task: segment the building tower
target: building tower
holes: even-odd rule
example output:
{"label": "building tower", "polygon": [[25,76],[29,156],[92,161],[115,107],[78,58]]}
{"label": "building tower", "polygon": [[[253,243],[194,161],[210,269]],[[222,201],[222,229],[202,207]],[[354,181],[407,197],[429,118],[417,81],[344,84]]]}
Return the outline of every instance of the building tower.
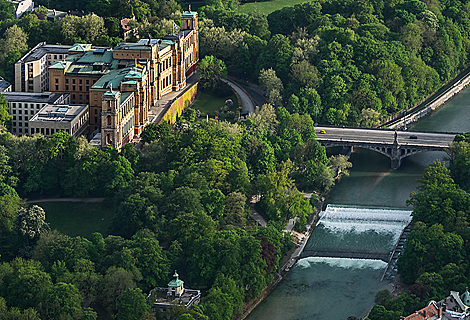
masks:
{"label": "building tower", "polygon": [[102,97],[101,124],[102,131],[101,144],[102,148],[109,146],[115,146],[120,145],[120,138],[118,130],[118,121],[117,117],[118,113],[117,111],[120,105],[121,92],[111,90],[105,92]]}

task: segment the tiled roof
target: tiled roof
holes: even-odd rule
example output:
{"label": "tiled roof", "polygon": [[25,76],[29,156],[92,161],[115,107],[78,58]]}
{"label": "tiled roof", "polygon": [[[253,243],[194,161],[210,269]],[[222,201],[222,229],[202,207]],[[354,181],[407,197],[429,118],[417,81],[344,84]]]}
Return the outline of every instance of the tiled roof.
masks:
{"label": "tiled roof", "polygon": [[404,320],[437,320],[438,318],[438,310],[434,303],[431,303],[431,304],[424,308],[406,317]]}

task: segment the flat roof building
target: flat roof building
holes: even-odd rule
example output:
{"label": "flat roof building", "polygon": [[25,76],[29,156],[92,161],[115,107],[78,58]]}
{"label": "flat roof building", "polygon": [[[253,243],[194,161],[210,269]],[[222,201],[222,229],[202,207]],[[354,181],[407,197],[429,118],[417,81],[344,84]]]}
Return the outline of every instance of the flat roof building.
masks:
{"label": "flat roof building", "polygon": [[38,93],[50,90],[49,89],[49,76],[48,67],[53,64],[53,62],[65,59],[68,55],[68,51],[71,46],[69,45],[56,45],[46,44],[46,42],[42,42],[38,44],[19,60],[15,64],[15,77],[14,90],[18,92],[33,92]]}
{"label": "flat roof building", "polygon": [[12,115],[12,125],[11,132],[18,136],[30,134],[29,125],[29,120],[46,105],[53,104],[70,104],[70,94],[61,94],[48,92],[40,93],[12,92],[2,92],[8,102],[8,106],[9,114]]}
{"label": "flat roof building", "polygon": [[30,134],[40,133],[45,136],[52,136],[55,132],[64,131],[76,137],[88,132],[88,120],[89,116],[88,109],[88,105],[84,104],[79,105],[67,104],[61,104],[49,105],[49,104],[45,106],[29,120]]}

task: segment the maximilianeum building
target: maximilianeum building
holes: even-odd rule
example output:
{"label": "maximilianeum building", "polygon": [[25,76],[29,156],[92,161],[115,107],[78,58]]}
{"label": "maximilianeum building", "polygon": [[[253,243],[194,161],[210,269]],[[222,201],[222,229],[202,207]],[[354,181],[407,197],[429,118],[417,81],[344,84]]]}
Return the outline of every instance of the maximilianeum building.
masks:
{"label": "maximilianeum building", "polygon": [[101,133],[101,144],[102,148],[109,146],[119,149],[126,143],[132,140],[135,135],[139,135],[148,123],[148,113],[151,107],[157,105],[160,98],[169,92],[182,90],[186,85],[186,79],[195,72],[199,57],[198,19],[197,12],[185,11],[181,18],[181,31],[177,34],[168,35],[161,39],[142,39],[137,43],[120,43],[114,48],[94,47],[89,44],[76,44],[68,48],[63,60],[53,62],[48,69],[48,90],[53,93],[70,94],[70,104],[89,104],[89,133]]}

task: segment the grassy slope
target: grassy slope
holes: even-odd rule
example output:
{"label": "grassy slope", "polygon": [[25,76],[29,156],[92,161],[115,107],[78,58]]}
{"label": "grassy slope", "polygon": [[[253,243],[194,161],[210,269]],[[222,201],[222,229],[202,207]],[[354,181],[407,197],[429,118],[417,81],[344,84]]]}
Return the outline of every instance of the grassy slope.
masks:
{"label": "grassy slope", "polygon": [[93,232],[101,232],[105,237],[109,225],[114,214],[114,206],[108,202],[94,203],[68,202],[43,202],[38,204],[46,211],[46,220],[50,225],[51,229],[55,229],[70,236],[77,236],[90,237]]}
{"label": "grassy slope", "polygon": [[247,14],[252,12],[257,11],[266,15],[270,14],[272,12],[280,9],[287,6],[293,6],[300,3],[307,2],[309,0],[272,0],[274,1],[254,2],[244,4],[238,8],[238,12]]}
{"label": "grassy slope", "polygon": [[233,99],[235,107],[237,104],[237,99],[235,95],[229,96],[231,97],[220,98],[204,92],[202,92],[192,106],[193,109],[201,111],[201,118],[209,114],[209,117],[213,118],[215,115],[215,111],[218,111],[225,103],[226,99]]}

